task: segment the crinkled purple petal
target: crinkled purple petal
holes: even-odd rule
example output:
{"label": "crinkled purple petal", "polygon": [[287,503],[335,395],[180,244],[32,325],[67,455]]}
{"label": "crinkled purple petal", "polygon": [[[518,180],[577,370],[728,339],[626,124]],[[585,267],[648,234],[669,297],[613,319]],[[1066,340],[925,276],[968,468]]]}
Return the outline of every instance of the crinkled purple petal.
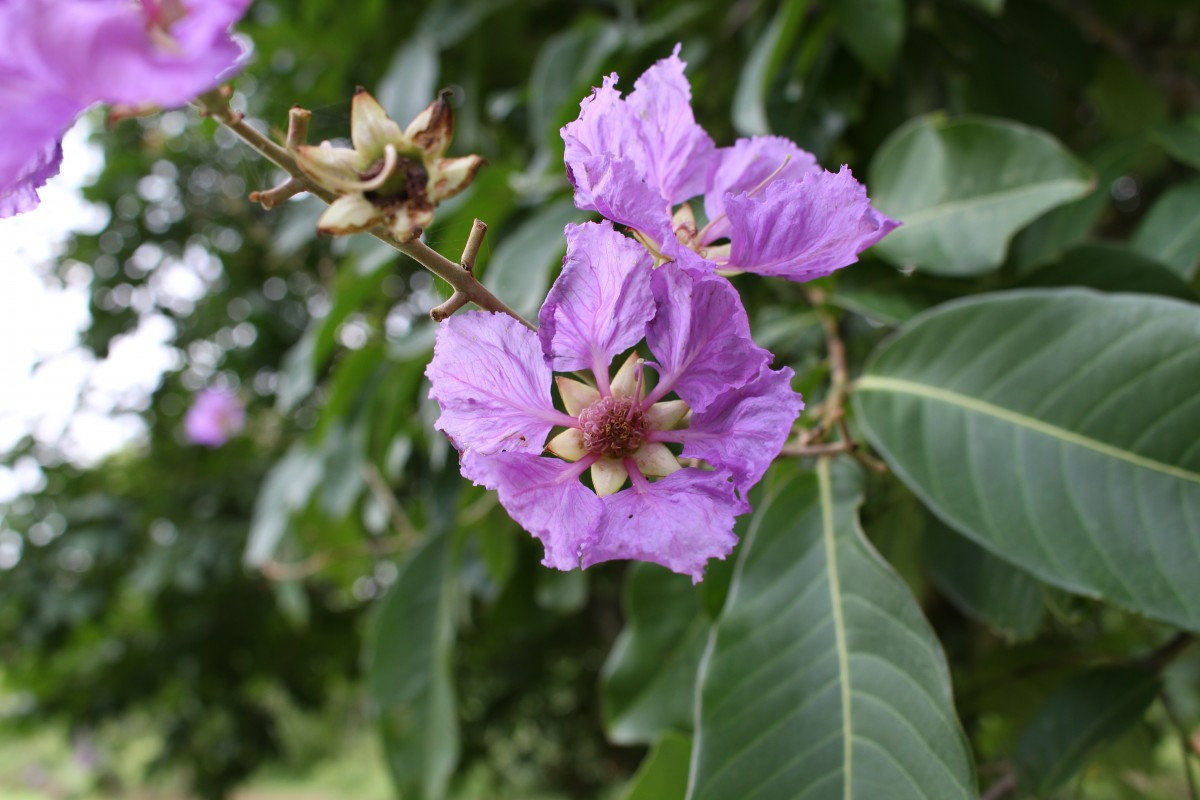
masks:
{"label": "crinkled purple petal", "polygon": [[[34,153],[33,158],[11,179],[0,172],[0,219],[29,211],[37,207],[40,201],[37,190],[46,184],[47,180],[57,174],[61,163],[62,154],[61,141],[52,140],[43,144],[40,150]],[[0,126],[4,115],[0,111]]]}
{"label": "crinkled purple petal", "polygon": [[659,380],[647,400],[654,402],[672,390],[694,410],[703,410],[717,397],[753,379],[771,356],[751,341],[748,320],[739,296],[728,281],[716,275],[698,275],[672,263],[655,270],[653,285],[658,310],[647,330],[647,342],[657,361]]}
{"label": "crinkled purple petal", "polygon": [[683,440],[683,456],[703,459],[719,470],[728,470],[743,498],[761,478],[788,438],[794,422],[804,406],[801,396],[791,389],[792,369],[786,368],[776,371],[765,367],[755,379],[743,386],[720,395],[706,409],[694,413],[689,429],[681,432]]}
{"label": "crinkled purple petal", "polygon": [[618,78],[614,73],[604,78],[603,84],[581,102],[579,118],[564,126],[560,132],[565,145],[564,160],[569,177],[575,189],[575,202],[578,207],[585,210],[597,210],[592,177],[583,167],[584,162],[596,157],[631,160],[636,174],[644,178],[644,147],[638,139],[632,111],[620,97],[620,92],[614,88]]}
{"label": "crinkled purple petal", "polygon": [[646,324],[656,312],[651,289],[653,262],[646,249],[633,240],[616,232],[609,221],[566,226],[567,251],[562,272],[553,285],[539,314],[539,336],[544,354],[554,370],[566,372],[589,368],[607,377],[612,357],[644,339]]}
{"label": "crinkled purple petal", "polygon": [[784,183],[775,181],[753,197],[742,195],[726,196],[726,211],[731,227],[731,251],[728,267],[767,275],[783,276],[795,281],[806,281],[825,276],[856,261],[858,255],[900,224],[871,207],[865,189],[853,176],[846,166],[838,173],[823,172],[806,174],[798,181]]}
{"label": "crinkled purple petal", "polygon": [[681,47],[677,44],[671,56],[656,63],[640,76],[626,102],[637,120],[639,133],[646,149],[645,170],[650,183],[672,206],[703,193],[716,148],[709,136],[695,121],[691,105],[691,88],[684,74],[685,64],[678,56]]}
{"label": "crinkled purple petal", "polygon": [[180,106],[218,84],[240,65],[244,50],[229,36],[229,27],[243,15],[251,0],[190,0],[184,3],[186,15],[160,31],[164,21],[153,22],[158,5],[133,3],[123,0],[5,0],[13,19],[22,35],[14,38],[27,72],[48,89],[74,98],[84,106],[96,102]]}
{"label": "crinkled purple petal", "polygon": [[436,335],[433,358],[425,372],[431,383],[430,397],[439,403],[442,412],[434,426],[446,433],[459,450],[473,449],[485,453],[506,451],[539,453],[552,426],[568,424],[572,419],[554,408],[550,391],[552,376],[540,350],[537,334],[507,315],[476,311],[451,317],[440,324]]}
{"label": "crinkled purple petal", "polygon": [[461,466],[463,474],[475,483],[498,492],[500,503],[515,521],[543,543],[545,550],[544,565],[562,570],[579,568],[581,555],[595,540],[604,509],[601,500],[578,480],[578,470],[568,462],[526,453],[499,453],[487,455],[472,451],[462,453]]}
{"label": "crinkled purple petal", "polygon": [[608,220],[637,229],[657,244],[676,240],[671,228],[671,212],[667,204],[645,180],[632,160],[625,158],[612,158],[603,155],[588,158],[567,167],[572,180],[578,186],[580,179],[590,187],[592,204],[586,209],[596,211]]}
{"label": "crinkled purple petal", "polygon": [[705,243],[729,236],[730,227],[727,219],[720,219],[725,211],[725,196],[730,193],[743,194],[752,191],[769,179],[782,182],[799,180],[805,173],[820,171],[814,156],[784,137],[770,136],[758,136],[738,140],[733,146],[718,149],[704,198],[705,212],[711,224],[705,237]]}
{"label": "crinkled purple petal", "polygon": [[695,251],[679,242],[672,236],[662,249],[662,253],[670,260],[690,274],[700,277],[714,273],[720,267],[716,263],[705,258]]}
{"label": "crinkled purple petal", "polygon": [[645,489],[628,488],[603,499],[604,513],[593,544],[583,552],[584,568],[601,562],[619,559],[636,559],[660,564],[675,572],[690,575],[696,583],[702,578],[707,561],[712,558],[726,558],[738,541],[733,532],[734,518],[741,507],[727,473],[686,468],[655,482]]}
{"label": "crinkled purple petal", "polygon": [[[22,68],[8,63],[9,53],[0,53],[0,129],[4,132],[0,147],[0,217],[32,209],[38,202],[36,190],[57,172],[61,157],[60,140],[84,106],[69,98],[50,92]],[[0,30],[5,30],[4,25],[14,21],[4,4],[0,2]]]}

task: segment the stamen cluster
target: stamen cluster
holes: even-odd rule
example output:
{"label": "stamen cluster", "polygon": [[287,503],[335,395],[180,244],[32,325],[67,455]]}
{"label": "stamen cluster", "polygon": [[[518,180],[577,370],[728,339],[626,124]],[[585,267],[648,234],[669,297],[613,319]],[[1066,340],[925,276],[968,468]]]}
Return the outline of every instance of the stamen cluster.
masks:
{"label": "stamen cluster", "polygon": [[582,433],[582,444],[588,452],[617,459],[633,456],[645,441],[647,424],[638,400],[631,398],[603,397],[579,413],[579,427]]}
{"label": "stamen cluster", "polygon": [[[605,223],[568,226],[565,266],[542,307],[537,334],[507,316],[474,312],[449,318],[440,326],[428,375],[442,412],[436,424],[460,448],[463,474],[495,491],[511,516],[545,544],[545,565],[564,570],[627,557],[652,561],[699,580],[709,557],[724,558],[734,546],[733,518],[749,509],[745,498],[784,443],[803,404],[790,385],[792,371],[769,369],[770,355],[750,341],[748,319],[736,293],[724,278],[690,272],[675,262],[657,266],[645,248]],[[610,377],[613,358],[643,342],[653,360],[633,355]],[[556,382],[566,411],[553,407],[550,383]],[[650,389],[644,379],[645,368],[658,374]],[[588,383],[553,372],[591,375]]]}

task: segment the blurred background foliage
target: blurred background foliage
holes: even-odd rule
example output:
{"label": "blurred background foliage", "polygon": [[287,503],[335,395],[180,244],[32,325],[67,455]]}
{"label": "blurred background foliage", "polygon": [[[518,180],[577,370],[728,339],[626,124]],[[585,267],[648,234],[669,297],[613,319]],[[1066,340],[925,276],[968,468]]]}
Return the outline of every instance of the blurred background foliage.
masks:
{"label": "blurred background foliage", "polygon": [[[123,121],[96,134],[106,165],[86,196],[109,210],[110,222],[99,234],[74,236],[46,279],[90,282],[91,320],[82,343],[98,356],[147,319],[169,321],[176,361],[152,396],[126,398],[147,425],[143,441],[93,466],[70,464],[52,442],[26,440],[6,460],[37,459],[45,488],[2,509],[10,558],[0,576],[0,726],[17,743],[50,729],[71,741],[84,778],[64,784],[58,771],[32,778],[26,763],[0,774],[0,794],[40,787],[51,796],[128,796],[140,784],[216,799],[275,774],[311,775],[323,759],[375,777],[387,766],[402,797],[617,798],[654,739],[617,725],[638,681],[605,664],[638,591],[624,563],[564,575],[539,567],[539,550],[486,493],[459,478],[455,454],[434,430],[423,374],[433,339],[426,313],[447,292],[415,264],[365,236],[333,241],[313,235],[320,202],[303,198],[266,213],[245,197],[278,181],[271,166],[191,110]],[[558,130],[604,73],[619,72],[622,88],[681,41],[699,119],[720,145],[751,133],[788,135],[831,167],[846,163],[863,179],[882,142],[911,119],[933,111],[1001,117],[1049,132],[1089,166],[1086,195],[1022,228],[998,270],[962,277],[908,274],[869,257],[822,286],[840,308],[853,366],[896,324],[945,299],[1003,287],[1083,285],[1196,299],[1200,206],[1200,13],[1192,0],[845,0],[532,3],[257,0],[241,29],[254,44],[252,63],[234,83],[236,105],[278,132],[294,103],[313,110],[311,141],[346,137],[353,87],[371,88],[396,119],[407,121],[443,86],[452,89],[458,124],[453,153],[482,153],[490,162],[471,190],[440,209],[426,242],[455,259],[476,216],[491,226],[477,266],[488,286],[521,312],[535,313],[563,254],[563,224],[585,218],[571,204]],[[1045,750],[1028,723],[1053,703],[1078,711],[1111,690],[1093,667],[1134,663],[1170,635],[1164,626],[1050,588],[947,531],[895,477],[872,477],[862,518],[876,546],[908,582],[947,650],[959,712],[986,786],[1027,753]],[[1200,654],[1184,653],[1119,719],[1036,789],[1039,797],[1166,798],[1186,796],[1179,733],[1200,727]],[[797,285],[758,279],[738,282],[760,343],[795,368],[810,406],[828,381],[820,324]],[[180,421],[194,391],[213,383],[234,387],[250,402],[247,432],[217,451],[184,444]],[[692,610],[645,634],[692,653],[690,626],[720,610],[729,565],[714,564],[700,592],[662,601],[663,614],[690,603]],[[387,796],[381,783],[330,789],[330,796]],[[1184,236],[1167,253],[1154,226]],[[657,717],[686,732],[691,715]],[[1121,266],[1136,258],[1143,270],[1135,281]]]}

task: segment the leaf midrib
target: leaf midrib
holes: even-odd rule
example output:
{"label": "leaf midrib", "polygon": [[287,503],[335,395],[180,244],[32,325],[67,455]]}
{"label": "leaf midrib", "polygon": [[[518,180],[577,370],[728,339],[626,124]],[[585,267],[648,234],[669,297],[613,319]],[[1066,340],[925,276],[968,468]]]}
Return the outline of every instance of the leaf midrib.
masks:
{"label": "leaf midrib", "polygon": [[1042,193],[1050,189],[1087,188],[1087,181],[1083,179],[1064,178],[1055,180],[1024,184],[1020,186],[967,198],[952,200],[917,211],[900,217],[906,228],[910,229],[971,208],[1000,202],[1025,194]]}
{"label": "leaf midrib", "polygon": [[986,415],[1122,461],[1185,481],[1200,484],[1200,474],[1138,454],[1046,422],[1042,420],[956,392],[910,380],[872,375],[867,375],[856,381],[856,389],[860,391],[878,391],[905,394],[954,405],[966,410]]}
{"label": "leaf midrib", "polygon": [[834,525],[833,504],[829,459],[822,458],[818,460],[817,470],[822,521],[822,539],[825,550],[840,680],[841,702],[843,718],[843,767],[845,776],[843,798],[847,800],[853,799],[852,777],[853,745],[853,732],[849,659],[845,628]]}

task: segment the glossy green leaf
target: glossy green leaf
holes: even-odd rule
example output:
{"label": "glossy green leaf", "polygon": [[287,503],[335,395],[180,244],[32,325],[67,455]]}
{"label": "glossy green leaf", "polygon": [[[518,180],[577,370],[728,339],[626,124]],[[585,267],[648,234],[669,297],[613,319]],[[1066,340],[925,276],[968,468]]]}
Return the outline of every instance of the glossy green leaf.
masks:
{"label": "glossy green leaf", "polygon": [[[917,273],[907,275],[884,263],[874,260],[867,260],[840,274],[836,293],[829,298],[837,305],[886,325],[896,325],[937,304],[957,296],[944,288],[932,284],[932,280]],[[762,342],[762,346],[770,348],[768,344]]]}
{"label": "glossy green leaf", "polygon": [[250,525],[250,532],[244,556],[245,564],[251,567],[259,567],[274,557],[276,551],[289,529],[292,515],[308,504],[323,475],[322,458],[300,443],[296,443],[268,472],[257,497]]}
{"label": "glossy green leaf", "polygon": [[684,797],[687,789],[690,755],[692,744],[691,737],[675,732],[668,732],[654,745],[621,795],[619,800],[673,800]]}
{"label": "glossy green leaf", "polygon": [[993,15],[998,15],[1003,11],[1004,5],[1004,0],[961,0],[963,3],[977,7]]}
{"label": "glossy green leaf", "polygon": [[1007,292],[951,303],[913,320],[872,358],[855,391],[856,418],[893,469],[942,519],[994,552],[1054,586],[1111,601],[1152,617],[1200,630],[1200,594],[1194,590],[1200,569],[1200,356],[1200,307],[1172,300],[1066,289]]}
{"label": "glossy green leaf", "polygon": [[1178,123],[1163,126],[1153,132],[1152,137],[1158,143],[1174,158],[1196,169],[1200,169],[1200,115],[1196,115]]}
{"label": "glossy green leaf", "polygon": [[451,671],[451,661],[455,632],[454,604],[456,593],[452,537],[444,534],[428,539],[403,567],[383,601],[370,633],[368,673],[369,695],[379,716],[386,758],[400,796],[430,800],[445,796],[447,784],[458,758],[457,710]]}
{"label": "glossy green leaf", "polygon": [[1141,134],[1149,128],[1159,125],[1166,117],[1168,109],[1167,100],[1155,87],[1151,78],[1124,58],[1110,57],[1101,60],[1096,66],[1096,76],[1087,93],[1100,123],[1104,128],[1118,135]]}
{"label": "glossy green leaf", "polygon": [[1009,564],[970,540],[949,529],[941,522],[932,518],[927,520],[923,542],[926,563],[933,580],[941,592],[964,614],[986,624],[1009,640],[1025,640],[1035,635],[1047,613],[1040,584],[1029,574]]}
{"label": "glossy green leaf", "polygon": [[1101,667],[1074,676],[1049,696],[1026,727],[1017,746],[1015,761],[1019,785],[1026,791],[1041,797],[1064,783],[1083,767],[1097,747],[1115,740],[1140,719],[1158,694],[1160,686],[1158,676],[1153,671],[1126,667]]}
{"label": "glossy green leaf", "polygon": [[701,613],[699,592],[688,576],[678,575],[652,564],[636,563],[630,568],[624,591],[626,625],[613,647],[602,673],[601,695],[608,737],[617,744],[651,743],[669,729],[690,730],[693,722],[693,698],[697,667],[707,639],[708,619]]}
{"label": "glossy green leaf", "polygon": [[561,259],[566,249],[564,229],[567,224],[585,219],[586,215],[575,208],[572,198],[565,198],[544,206],[514,229],[501,243],[488,263],[483,280],[485,285],[521,314],[535,315],[551,283],[551,272],[561,264]]}
{"label": "glossy green leaf", "polygon": [[1019,282],[1020,287],[1047,287],[1078,286],[1109,292],[1125,292],[1153,294],[1195,301],[1197,293],[1172,270],[1124,245],[1107,243],[1082,244],[1065,252],[1059,258],[1022,278]]}
{"label": "glossy green leaf", "polygon": [[869,486],[860,515],[861,524],[868,539],[873,547],[901,577],[918,600],[922,600],[928,589],[927,570],[922,545],[929,515],[914,494],[892,474],[881,476],[875,487]]}
{"label": "glossy green leaf", "polygon": [[436,43],[431,37],[413,37],[397,49],[391,63],[379,84],[374,96],[389,114],[403,127],[435,99],[439,70],[438,51]]}
{"label": "glossy green leaf", "polygon": [[840,34],[855,57],[876,75],[886,77],[898,54],[905,35],[905,0],[836,0],[831,6],[837,21]]}
{"label": "glossy green leaf", "polygon": [[552,570],[540,570],[537,574],[534,596],[539,607],[562,614],[573,614],[583,608],[588,598],[588,578],[586,573],[581,570],[564,571]]}
{"label": "glossy green leaf", "polygon": [[1134,249],[1149,257],[1169,266],[1185,279],[1190,280],[1195,274],[1200,261],[1200,180],[1173,186],[1159,198],[1150,209],[1133,235],[1131,242]]}
{"label": "glossy green leaf", "polygon": [[547,40],[534,60],[529,79],[530,135],[534,144],[551,143],[561,155],[559,127],[578,114],[580,100],[589,93],[588,87],[600,83],[600,75],[607,74],[604,69],[605,61],[621,43],[621,34],[614,24],[588,22],[559,33]]}
{"label": "glossy green leaf", "polygon": [[820,460],[814,472],[789,463],[774,467],[753,502],[755,512],[742,527],[737,565],[724,610],[712,629],[701,670],[689,798],[809,797],[821,798],[968,798],[977,796],[971,757],[954,712],[947,669],[940,646],[903,582],[871,548],[859,529],[856,513],[861,500],[861,479],[849,464]]}
{"label": "glossy green leaf", "polygon": [[872,159],[869,184],[876,207],[905,224],[885,238],[874,250],[897,265],[910,265],[932,273],[966,277],[985,272],[1002,263],[1010,239],[1021,228],[1050,209],[1085,195],[1092,187],[1092,171],[1047,133],[1005,120],[969,116],[954,120],[935,114],[914,119],[891,135]]}
{"label": "glossy green leaf", "polygon": [[1028,272],[1055,259],[1071,248],[1082,245],[1113,204],[1110,188],[1132,168],[1145,145],[1142,137],[1132,137],[1105,143],[1086,155],[1086,160],[1096,173],[1096,190],[1080,199],[1058,207],[1040,217],[1017,234],[1012,243],[1009,257],[1018,272]]}
{"label": "glossy green leaf", "polygon": [[770,86],[800,27],[810,0],[792,0],[782,4],[758,41],[741,72],[733,100],[732,113],[733,124],[738,133],[746,136],[771,134],[771,126],[767,114],[766,99]]}

